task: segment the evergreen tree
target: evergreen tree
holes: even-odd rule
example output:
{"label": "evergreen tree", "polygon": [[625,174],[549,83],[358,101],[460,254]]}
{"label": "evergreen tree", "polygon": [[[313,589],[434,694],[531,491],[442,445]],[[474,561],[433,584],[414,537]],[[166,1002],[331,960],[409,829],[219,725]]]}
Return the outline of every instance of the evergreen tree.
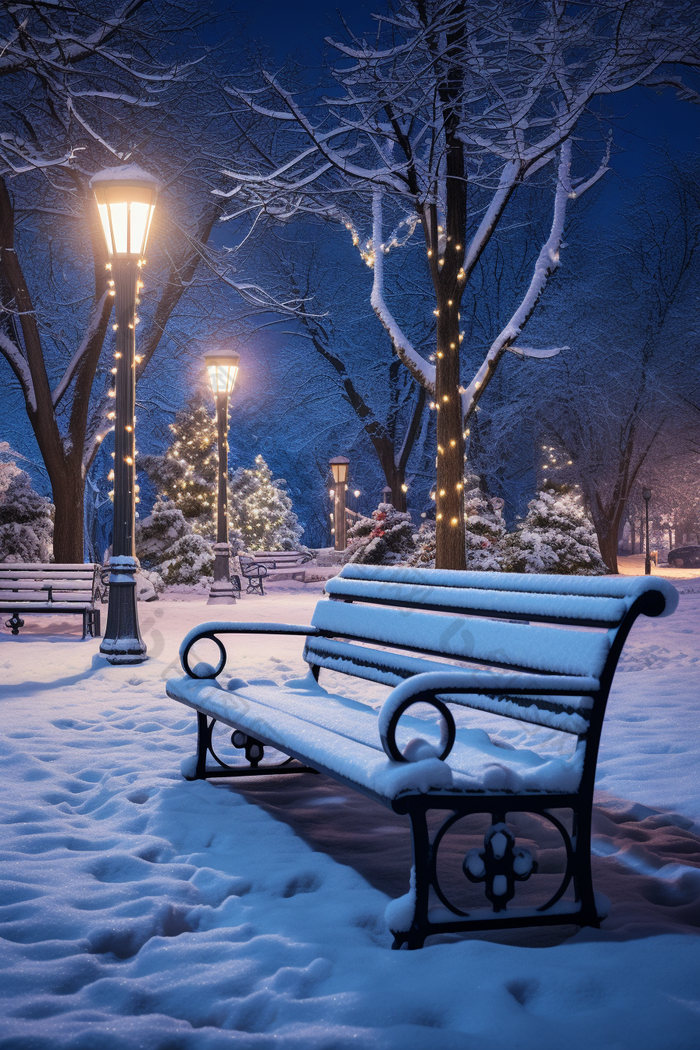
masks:
{"label": "evergreen tree", "polygon": [[372,564],[395,564],[408,561],[415,550],[415,542],[413,538],[413,527],[410,514],[398,511],[390,504],[382,502],[369,518],[361,517],[347,533],[348,547],[344,555],[344,562]]}
{"label": "evergreen tree", "polygon": [[488,496],[483,492],[478,474],[467,474],[464,483],[465,496],[464,500],[466,547],[466,564],[468,570],[489,571],[501,571],[501,564],[499,552],[506,530],[502,517],[503,499]]}
{"label": "evergreen tree", "polygon": [[537,497],[528,504],[528,514],[516,531],[508,536],[501,545],[501,562],[504,571],[538,573],[582,575],[603,575],[608,571],[601,557],[593,524],[586,515],[579,497],[570,492],[549,490],[539,492]]}
{"label": "evergreen tree", "polygon": [[198,584],[202,577],[212,577],[214,556],[212,542],[193,530],[191,519],[187,519],[180,508],[170,501],[159,498],[153,508],[152,514],[137,525],[136,534],[136,552],[143,569],[157,572],[166,584]]}
{"label": "evergreen tree", "polygon": [[3,481],[9,478],[0,498],[0,562],[25,562],[48,563],[52,554],[53,516],[54,506],[33,489],[29,475],[10,464],[3,464]]}
{"label": "evergreen tree", "polygon": [[285,490],[286,482],[282,479],[273,479],[272,474],[261,454],[255,458],[255,468],[240,468],[234,473],[229,486],[229,529],[233,550],[288,550],[301,549],[300,538],[304,531],[293,510],[292,502]]}
{"label": "evergreen tree", "polygon": [[146,455],[139,458],[138,468],[144,470],[156,487],[159,494],[167,498],[187,519],[191,519],[197,532],[213,536],[215,531],[218,475],[218,449],[216,420],[211,403],[211,393],[201,384],[185,406],[179,411],[170,427],[174,440],[163,456]]}

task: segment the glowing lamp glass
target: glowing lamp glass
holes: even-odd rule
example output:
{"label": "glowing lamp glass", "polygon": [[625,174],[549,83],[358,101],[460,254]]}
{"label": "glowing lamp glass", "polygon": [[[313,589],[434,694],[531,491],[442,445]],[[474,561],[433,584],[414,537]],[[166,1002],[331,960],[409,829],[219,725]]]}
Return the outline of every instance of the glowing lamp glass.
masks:
{"label": "glowing lamp glass", "polygon": [[205,363],[211,388],[214,396],[221,394],[229,395],[234,387],[239,367],[240,356],[233,351],[224,350],[215,354],[206,354]]}
{"label": "glowing lamp glass", "polygon": [[142,257],[145,251],[156,202],[158,183],[153,177],[133,165],[123,169],[111,168],[97,174],[91,181],[109,256],[129,256]]}
{"label": "glowing lamp glass", "polygon": [[337,456],[330,460],[330,464],[334,480],[336,484],[345,484],[347,481],[349,464],[349,460],[345,457],[341,456]]}

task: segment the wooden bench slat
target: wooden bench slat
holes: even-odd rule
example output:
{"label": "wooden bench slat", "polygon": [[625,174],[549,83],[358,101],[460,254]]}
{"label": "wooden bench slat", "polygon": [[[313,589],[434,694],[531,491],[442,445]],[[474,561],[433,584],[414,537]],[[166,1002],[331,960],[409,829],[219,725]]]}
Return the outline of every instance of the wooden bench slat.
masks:
{"label": "wooden bench slat", "polygon": [[486,590],[439,586],[429,586],[412,583],[349,579],[337,576],[326,582],[325,591],[331,598],[400,606],[404,608],[463,611],[473,615],[502,618],[515,618],[537,622],[552,622],[578,626],[607,627],[618,625],[632,604],[633,598],[613,598],[572,595],[530,594],[514,591]]}
{"label": "wooden bench slat", "polygon": [[401,611],[329,601],[318,603],[312,619],[313,626],[333,636],[361,639],[389,646],[461,659],[494,666],[566,674],[600,676],[611,643],[607,634],[560,628],[496,622],[483,619],[425,613],[413,610]]}

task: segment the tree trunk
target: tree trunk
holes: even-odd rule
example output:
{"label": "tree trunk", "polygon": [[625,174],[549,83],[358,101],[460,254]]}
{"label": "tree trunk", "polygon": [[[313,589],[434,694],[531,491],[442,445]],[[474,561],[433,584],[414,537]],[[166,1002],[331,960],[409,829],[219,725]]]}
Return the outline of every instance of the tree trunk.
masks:
{"label": "tree trunk", "polygon": [[444,303],[438,298],[437,359],[435,397],[438,414],[437,429],[436,537],[436,568],[464,570],[466,565],[463,485],[464,463],[464,442],[459,373],[459,315],[456,301],[451,306],[445,295]]}
{"label": "tree trunk", "polygon": [[634,519],[630,517],[630,527],[631,549],[631,554],[634,555],[635,553],[636,539],[636,535]]}
{"label": "tree trunk", "polygon": [[84,483],[80,460],[71,458],[63,462],[61,471],[49,471],[55,509],[53,541],[53,560],[58,563],[82,563],[84,556],[84,526],[83,517]]}

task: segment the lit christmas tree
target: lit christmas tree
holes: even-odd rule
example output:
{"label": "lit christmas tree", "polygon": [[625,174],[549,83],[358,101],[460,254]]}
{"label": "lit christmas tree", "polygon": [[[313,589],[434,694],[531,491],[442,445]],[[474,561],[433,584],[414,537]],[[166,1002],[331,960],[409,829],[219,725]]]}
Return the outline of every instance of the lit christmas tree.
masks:
{"label": "lit christmas tree", "polygon": [[286,482],[282,479],[273,479],[271,471],[262,456],[258,455],[255,460],[255,467],[251,469],[241,468],[234,473],[229,485],[229,531],[233,551],[248,550],[287,550],[304,549],[299,541],[304,531],[293,510],[292,501],[285,490]]}
{"label": "lit christmas tree", "polygon": [[479,477],[474,474],[467,474],[464,483],[465,495],[464,500],[466,535],[466,555],[467,569],[482,571],[501,571],[500,546],[506,533],[506,528],[502,517],[503,499],[488,496],[482,490]]}
{"label": "lit christmas tree", "polygon": [[515,533],[509,534],[500,546],[502,570],[514,572],[583,575],[603,575],[608,571],[600,555],[595,531],[581,504],[580,497],[570,492],[550,490],[540,492],[528,505],[528,514]]}
{"label": "lit christmas tree", "polygon": [[213,535],[216,523],[218,452],[216,420],[211,407],[211,393],[201,385],[183,409],[179,411],[170,427],[174,440],[164,456],[145,455],[139,458],[138,467],[146,473],[156,487],[159,494],[165,497],[189,519],[194,519],[193,524],[196,531],[206,535]]}
{"label": "lit christmas tree", "polygon": [[342,559],[346,562],[373,564],[393,564],[408,562],[415,549],[415,543],[413,537],[413,527],[410,514],[398,511],[390,504],[381,502],[370,518],[361,517],[347,533],[348,547]]}

